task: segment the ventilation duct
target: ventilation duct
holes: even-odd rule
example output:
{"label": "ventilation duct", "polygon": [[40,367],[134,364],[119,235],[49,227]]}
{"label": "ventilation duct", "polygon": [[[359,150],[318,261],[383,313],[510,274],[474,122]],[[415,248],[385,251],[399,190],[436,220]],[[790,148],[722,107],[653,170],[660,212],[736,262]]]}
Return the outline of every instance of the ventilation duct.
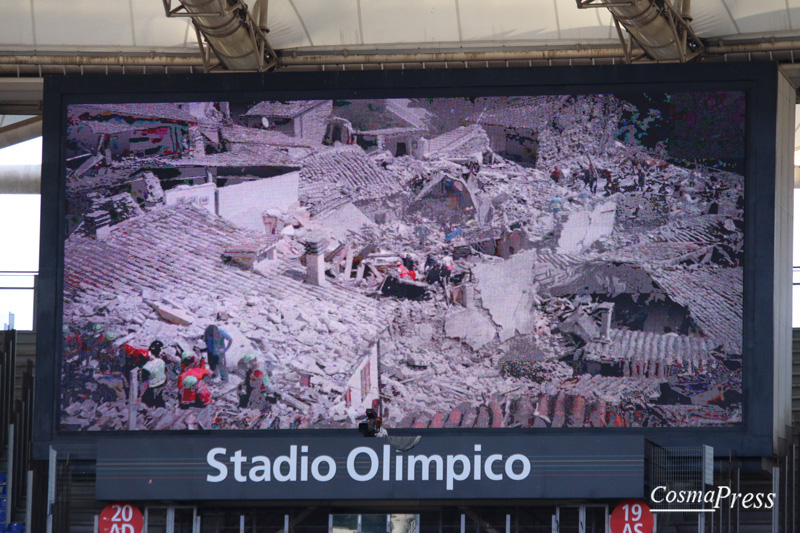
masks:
{"label": "ventilation duct", "polygon": [[258,21],[252,17],[244,0],[178,0],[179,5],[173,9],[171,0],[163,0],[167,17],[191,17],[197,34],[206,72],[212,69],[211,51],[217,56],[221,65],[227,70],[250,71],[267,71],[277,66],[277,56],[266,39],[266,0],[257,0],[254,7]]}
{"label": "ventilation duct", "polygon": [[[614,18],[620,40],[626,47],[626,55],[630,63],[642,57],[632,57],[632,41],[635,41],[644,52],[647,58],[657,61],[676,61],[685,62],[701,54],[704,48],[702,43],[692,30],[687,20],[692,20],[688,17],[690,0],[682,0],[680,13],[666,0],[576,0],[579,8],[604,7],[608,9]],[[626,42],[622,33],[622,27],[632,37]]]}

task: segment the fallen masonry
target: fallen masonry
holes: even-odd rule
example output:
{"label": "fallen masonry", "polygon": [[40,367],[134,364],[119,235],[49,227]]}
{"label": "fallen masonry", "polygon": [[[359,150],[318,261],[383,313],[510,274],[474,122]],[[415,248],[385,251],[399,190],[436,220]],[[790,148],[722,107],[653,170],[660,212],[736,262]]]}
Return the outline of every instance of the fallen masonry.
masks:
{"label": "fallen masonry", "polygon": [[[356,428],[368,408],[377,408],[386,428],[724,426],[742,423],[742,177],[737,173],[672,159],[619,137],[613,127],[631,104],[607,95],[565,99],[551,96],[520,98],[513,105],[486,98],[452,104],[407,100],[372,106],[317,101],[310,105],[268,102],[237,118],[227,105],[193,104],[189,112],[172,104],[72,106],[69,116],[73,155],[98,153],[70,162],[64,294],[61,428],[71,430]],[[210,325],[224,331],[231,343],[220,363],[206,336]],[[187,353],[202,376],[186,388]],[[455,124],[449,110],[458,107],[464,114]]]}

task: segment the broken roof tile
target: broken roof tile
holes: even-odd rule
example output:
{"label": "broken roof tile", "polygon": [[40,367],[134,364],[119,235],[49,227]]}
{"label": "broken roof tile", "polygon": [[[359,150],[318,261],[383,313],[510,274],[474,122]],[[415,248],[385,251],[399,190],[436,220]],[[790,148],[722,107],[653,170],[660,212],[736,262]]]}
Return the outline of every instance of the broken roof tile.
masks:
{"label": "broken roof tile", "polygon": [[[388,301],[376,304],[375,300],[334,284],[319,287],[303,283],[295,273],[299,266],[296,262],[268,261],[263,274],[224,264],[220,256],[230,248],[258,249],[268,244],[266,235],[243,229],[190,204],[178,204],[173,206],[158,208],[112,227],[110,235],[103,241],[77,235],[70,236],[65,243],[65,317],[73,316],[71,310],[82,305],[98,306],[121,295],[130,298],[144,314],[152,312],[144,301],[144,293],[169,295],[170,299],[190,306],[205,302],[224,302],[237,295],[253,293],[264,299],[264,304],[283,308],[314,309],[323,315],[328,311],[335,312],[338,320],[363,326],[324,338],[326,345],[358,358],[373,340],[367,332],[379,332],[393,304]],[[281,345],[302,351],[308,348],[298,344],[297,336],[274,331],[270,338],[280,339]],[[331,364],[331,373],[336,373],[336,365]]]}
{"label": "broken roof tile", "polygon": [[307,139],[300,137],[293,137],[278,131],[253,128],[237,125],[220,128],[220,136],[226,141],[233,143],[264,145],[280,147],[295,147],[312,148],[317,146]]}
{"label": "broken roof tile", "polygon": [[331,204],[342,205],[346,202],[382,198],[400,192],[402,188],[391,175],[380,167],[358,146],[340,146],[306,157],[299,162],[304,166],[300,173],[300,197],[315,213],[330,208]]}
{"label": "broken roof tile", "polygon": [[239,167],[252,166],[263,167],[268,166],[291,167],[297,167],[297,163],[283,151],[267,146],[243,148],[233,152],[225,152],[210,154],[193,154],[180,158],[164,157],[158,159],[161,163],[171,166],[180,167],[184,166],[221,167]]}
{"label": "broken roof tile", "polygon": [[710,352],[716,347],[716,343],[708,338],[697,336],[688,336],[675,333],[662,334],[650,332],[615,329],[609,331],[609,341],[598,339],[587,344],[585,348],[585,359],[607,362],[622,362],[627,361],[666,365],[679,364],[704,364],[710,357]]}
{"label": "broken roof tile", "polygon": [[489,139],[484,129],[478,125],[472,125],[470,126],[462,126],[444,134],[438,136],[430,140],[429,151],[430,157],[461,158],[470,157],[477,153],[481,154],[489,149]]}
{"label": "broken roof tile", "polygon": [[253,106],[243,116],[258,116],[280,118],[293,118],[317,106],[330,101],[328,100],[293,100],[289,101],[263,101]]}
{"label": "broken roof tile", "polygon": [[723,346],[724,350],[731,354],[742,354],[743,280],[743,271],[741,267],[728,268],[712,266],[698,266],[685,269],[646,269],[649,275],[659,284],[672,300],[688,309],[691,316],[707,336]]}

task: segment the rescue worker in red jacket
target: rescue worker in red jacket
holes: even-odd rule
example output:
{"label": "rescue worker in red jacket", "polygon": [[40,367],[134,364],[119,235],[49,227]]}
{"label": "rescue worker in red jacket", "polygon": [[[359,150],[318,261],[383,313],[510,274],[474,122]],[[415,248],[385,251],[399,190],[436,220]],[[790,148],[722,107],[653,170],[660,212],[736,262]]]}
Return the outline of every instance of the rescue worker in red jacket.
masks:
{"label": "rescue worker in red jacket", "polygon": [[183,351],[181,355],[180,371],[182,375],[183,373],[190,368],[207,368],[206,360],[197,354],[187,351]]}
{"label": "rescue worker in red jacket", "polygon": [[120,353],[124,358],[123,374],[127,380],[130,378],[130,372],[136,368],[142,368],[150,358],[150,354],[148,349],[138,349],[128,344],[125,344],[120,347]]}
{"label": "rescue worker in red jacket", "polygon": [[131,372],[135,369],[142,369],[150,359],[151,355],[148,349],[138,349],[128,344],[125,344],[120,347],[119,352],[120,356],[124,358],[123,370],[122,372],[124,383],[126,397],[130,396],[130,386]]}
{"label": "rescue worker in red jacket", "polygon": [[192,407],[205,407],[211,403],[211,392],[205,384],[204,379],[211,375],[210,370],[203,368],[190,368],[180,375],[178,382],[179,402],[179,407],[184,409]]}
{"label": "rescue worker in red jacket", "polygon": [[266,396],[268,391],[269,381],[269,376],[259,369],[252,369],[247,375],[240,388],[239,405],[242,408],[258,409],[263,410],[268,407]]}
{"label": "rescue worker in red jacket", "polygon": [[260,365],[257,356],[251,353],[247,353],[239,359],[235,369],[231,372],[235,375],[239,376],[243,381],[247,380],[248,374],[254,369],[259,369]]}

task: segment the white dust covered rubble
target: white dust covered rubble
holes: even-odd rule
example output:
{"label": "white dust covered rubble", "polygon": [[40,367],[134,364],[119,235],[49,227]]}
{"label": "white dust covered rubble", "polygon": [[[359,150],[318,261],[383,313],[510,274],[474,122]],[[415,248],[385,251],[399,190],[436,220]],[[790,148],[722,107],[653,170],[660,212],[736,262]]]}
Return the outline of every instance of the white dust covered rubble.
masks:
{"label": "white dust covered rubble", "polygon": [[[249,108],[241,103],[71,105],[70,110],[61,410],[60,427],[71,430],[356,428],[367,407],[379,406],[386,428],[734,425],[741,422],[743,179],[734,163],[711,164],[719,154],[681,156],[678,144],[638,142],[653,121],[668,120],[669,98],[648,106],[605,95],[358,102],[265,102]],[[179,351],[207,357],[204,330],[214,323],[234,340],[227,356],[230,380],[203,379],[212,399],[207,405],[179,405]],[[122,347],[146,350],[155,339],[163,342],[167,373],[163,407],[151,407],[132,392]],[[255,355],[253,367],[266,374],[261,401],[248,403],[245,355]]]}

